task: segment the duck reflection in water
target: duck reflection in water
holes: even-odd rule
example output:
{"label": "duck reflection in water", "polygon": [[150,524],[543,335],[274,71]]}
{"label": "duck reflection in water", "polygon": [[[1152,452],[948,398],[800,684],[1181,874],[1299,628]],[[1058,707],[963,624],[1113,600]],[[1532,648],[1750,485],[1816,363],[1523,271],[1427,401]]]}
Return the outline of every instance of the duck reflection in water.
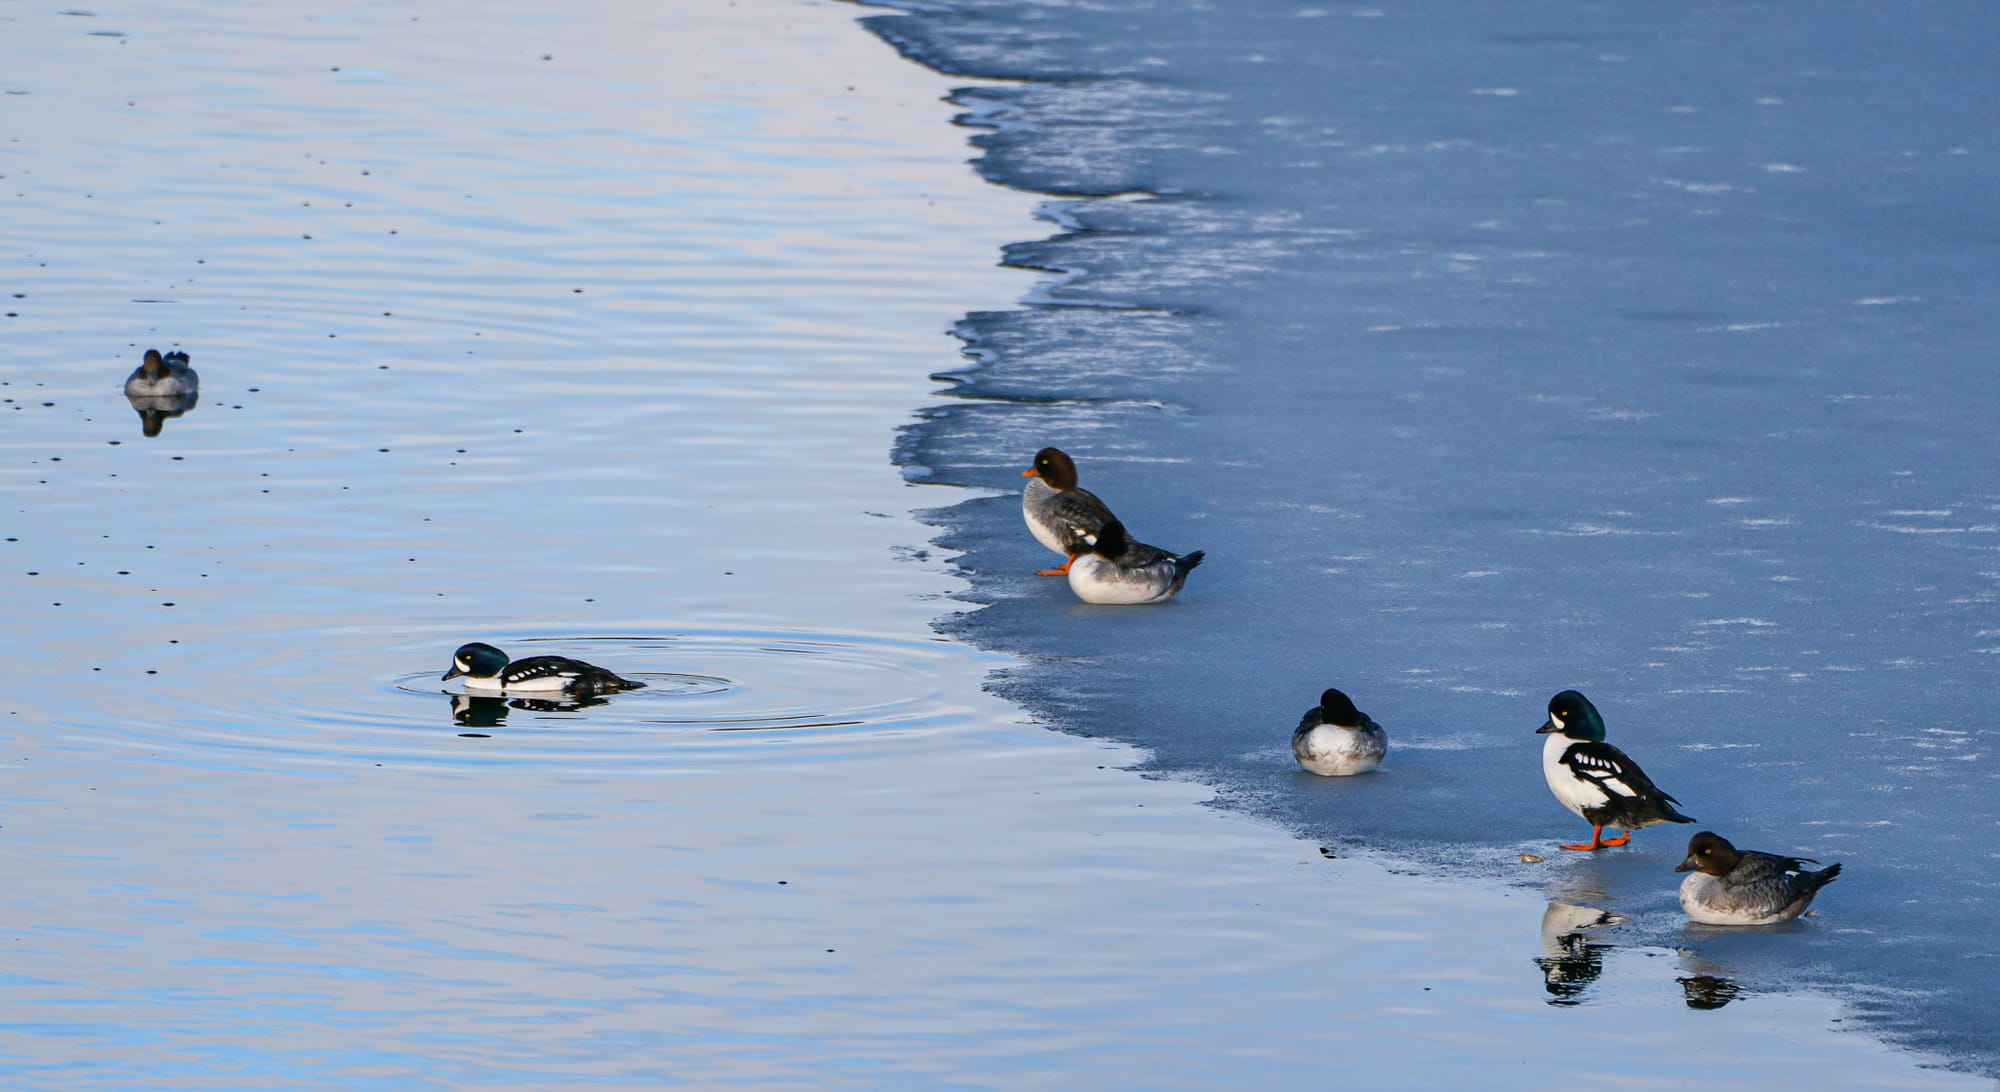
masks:
{"label": "duck reflection in water", "polygon": [[1730,969],[1724,964],[1691,951],[1683,951],[1682,956],[1682,968],[1687,973],[1675,979],[1682,989],[1685,1003],[1688,1008],[1700,1010],[1711,1010],[1723,1007],[1747,992],[1730,974]]}
{"label": "duck reflection in water", "polygon": [[1678,978],[1678,983],[1682,986],[1687,1007],[1700,1010],[1719,1009],[1738,997],[1742,991],[1735,981],[1726,977],[1707,974],[1696,974]]}
{"label": "duck reflection in water", "polygon": [[490,695],[450,694],[452,720],[458,726],[468,728],[494,728],[503,726],[509,713],[514,710],[541,713],[568,712],[609,703],[606,698],[592,697],[557,700],[538,698],[508,698]]}
{"label": "duck reflection in water", "polygon": [[195,407],[199,400],[199,393],[191,391],[181,395],[141,395],[127,394],[128,401],[142,421],[142,434],[146,437],[156,437],[161,434],[165,420],[181,416]]}
{"label": "duck reflection in water", "polygon": [[1582,1003],[1582,993],[1602,974],[1604,953],[1614,946],[1590,940],[1595,931],[1614,927],[1629,920],[1625,916],[1593,907],[1551,900],[1541,919],[1540,936],[1543,955],[1534,961],[1542,971],[1550,1005],[1570,1006]]}

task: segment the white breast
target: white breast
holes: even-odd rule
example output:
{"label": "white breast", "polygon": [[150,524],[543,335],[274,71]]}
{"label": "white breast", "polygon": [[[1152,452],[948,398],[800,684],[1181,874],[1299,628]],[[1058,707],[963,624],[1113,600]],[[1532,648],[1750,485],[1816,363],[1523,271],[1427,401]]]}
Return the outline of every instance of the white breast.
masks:
{"label": "white breast", "polygon": [[565,690],[572,680],[569,676],[549,675],[505,684],[500,677],[486,678],[463,677],[466,689],[490,692],[519,693],[558,692]]}
{"label": "white breast", "polygon": [[1023,514],[1024,520],[1037,541],[1053,552],[1069,556],[1054,528],[1038,517],[1037,506],[1044,504],[1058,493],[1038,477],[1029,479],[1023,493]]}
{"label": "white breast", "polygon": [[1592,783],[1578,779],[1570,769],[1561,762],[1561,757],[1575,741],[1560,733],[1552,733],[1547,738],[1544,749],[1543,764],[1546,782],[1556,799],[1579,817],[1583,817],[1585,807],[1598,808],[1610,798]]}
{"label": "white breast", "polygon": [[1733,905],[1720,878],[1696,871],[1685,878],[1679,892],[1680,904],[1691,920],[1697,923],[1715,925],[1748,925],[1768,924],[1785,919],[1762,909]]}
{"label": "white breast", "polygon": [[1171,564],[1140,570],[1126,570],[1095,554],[1088,554],[1078,558],[1071,566],[1068,577],[1073,592],[1086,603],[1118,605],[1149,603],[1158,600],[1171,584]]}
{"label": "white breast", "polygon": [[149,382],[143,376],[135,375],[127,383],[125,389],[128,396],[141,397],[173,397],[187,393],[187,385],[181,377],[164,371],[158,380]]}
{"label": "white breast", "polygon": [[1349,776],[1369,771],[1379,765],[1385,750],[1377,733],[1344,729],[1328,725],[1320,725],[1310,730],[1302,740],[1295,741],[1294,753],[1301,767],[1320,776]]}

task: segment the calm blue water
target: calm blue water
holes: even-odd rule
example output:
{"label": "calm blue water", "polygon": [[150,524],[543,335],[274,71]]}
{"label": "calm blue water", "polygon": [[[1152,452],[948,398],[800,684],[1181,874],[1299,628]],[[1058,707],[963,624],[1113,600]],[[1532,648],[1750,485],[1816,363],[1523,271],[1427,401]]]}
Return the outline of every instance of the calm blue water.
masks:
{"label": "calm blue water", "polygon": [[[989,178],[1050,196],[1051,238],[1017,244],[1010,260],[1055,274],[1029,307],[965,318],[971,365],[898,450],[914,477],[998,490],[940,514],[985,607],[951,631],[1030,660],[996,685],[1068,730],[1142,744],[1158,769],[1322,841],[1558,896],[1577,889],[1630,920],[1598,937],[1607,946],[1663,945],[1750,992],[1810,984],[1833,990],[1878,1030],[1982,1074],[2000,1073],[1995,952],[2000,763],[1991,701],[2000,677],[1999,416],[2000,132],[1991,52],[2000,10],[1981,3],[1786,5],[1207,4],[1169,0],[1066,6],[961,0],[872,22],[890,42],[944,71],[1028,80],[961,92]],[[1027,575],[1047,559],[1019,525],[1016,474],[1043,444],[1059,445],[1144,541],[1210,555],[1179,605],[1149,612],[1085,609],[1057,582]],[[1702,825],[1641,832],[1630,849],[1584,857],[1553,848],[1588,832],[1546,793],[1534,734],[1549,695],[1571,686],[1596,699],[1611,733]],[[1816,918],[1781,930],[1729,936],[1687,927],[1673,899],[1686,834],[1706,827],[1745,845],[1844,863]],[[1284,744],[1290,726],[1332,684],[1391,731],[1382,774],[1348,785],[1297,774]]]}

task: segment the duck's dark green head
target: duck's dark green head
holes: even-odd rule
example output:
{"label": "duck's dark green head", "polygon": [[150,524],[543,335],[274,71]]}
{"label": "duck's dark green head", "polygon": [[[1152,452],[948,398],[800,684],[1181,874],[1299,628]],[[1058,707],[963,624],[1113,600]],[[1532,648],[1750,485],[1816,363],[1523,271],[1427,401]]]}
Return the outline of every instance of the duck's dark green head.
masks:
{"label": "duck's dark green head", "polygon": [[441,681],[448,680],[464,675],[480,678],[490,678],[499,674],[509,662],[509,657],[501,650],[491,645],[480,642],[464,644],[454,653],[452,667],[441,677]]}
{"label": "duck's dark green head", "polygon": [[1554,696],[1549,702],[1547,722],[1537,730],[1537,734],[1560,733],[1571,739],[1602,742],[1605,737],[1605,729],[1600,715],[1591,702],[1577,690],[1566,690]]}
{"label": "duck's dark green head", "polygon": [[1347,695],[1335,688],[1329,688],[1323,692],[1320,704],[1320,715],[1323,723],[1344,726],[1361,724],[1364,718]]}

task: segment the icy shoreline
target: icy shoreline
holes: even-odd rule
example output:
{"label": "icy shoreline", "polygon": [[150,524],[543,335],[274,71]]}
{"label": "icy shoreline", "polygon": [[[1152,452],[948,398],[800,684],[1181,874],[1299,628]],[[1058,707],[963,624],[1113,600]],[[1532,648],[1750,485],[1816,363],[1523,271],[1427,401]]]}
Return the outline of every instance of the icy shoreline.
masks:
{"label": "icy shoreline", "polygon": [[[1028,191],[1077,197],[1047,207],[1061,234],[1008,248],[1011,264],[1060,274],[1021,310],[970,315],[958,328],[973,361],[895,450],[911,479],[989,487],[999,495],[935,513],[983,609],[947,620],[947,633],[1024,658],[993,687],[1063,730],[1142,746],[1151,771],[1213,787],[1222,800],[1315,840],[1546,893],[1583,889],[1628,918],[1604,943],[1684,949],[1757,989],[1831,988],[1881,1033],[1980,1073],[1996,1067],[1980,923],[1959,914],[1992,865],[1927,819],[1931,800],[1983,810],[1994,775],[1983,702],[1994,672],[1978,626],[1993,602],[1994,496],[1983,485],[1995,391],[1955,363],[1995,344],[1960,255],[1919,233],[1853,223],[1852,205],[1918,209],[1997,172],[1949,97],[1912,95],[1872,108],[1877,129],[1839,128],[1837,111],[1953,52],[1951,21],[1989,18],[1959,6],[1896,54],[1893,70],[1834,80],[1802,66],[1866,47],[1875,13],[1845,7],[1787,68],[1759,49],[1760,33],[1728,21],[1676,23],[1677,38],[1633,15],[1494,29],[1463,4],[1448,27],[1404,14],[1108,4],[1051,15],[997,0],[867,20],[906,55],[944,71],[1026,81],[960,93],[987,178]],[[1550,693],[1576,685],[1599,697],[1613,734],[1707,826],[1759,845],[1850,863],[1818,919],[1782,938],[1691,934],[1671,896],[1687,831],[1644,831],[1631,850],[1585,860],[1550,851],[1576,831],[1541,783],[1532,730]],[[1028,573],[1041,561],[1010,496],[1028,454],[1049,443],[1075,454],[1085,478],[1147,541],[1211,554],[1179,605],[1139,617],[1092,612]],[[1369,785],[1322,784],[1292,771],[1281,733],[1325,685],[1341,685],[1391,730],[1391,760]],[[1939,131],[1899,174],[1869,174],[1892,163],[1910,111]]]}

